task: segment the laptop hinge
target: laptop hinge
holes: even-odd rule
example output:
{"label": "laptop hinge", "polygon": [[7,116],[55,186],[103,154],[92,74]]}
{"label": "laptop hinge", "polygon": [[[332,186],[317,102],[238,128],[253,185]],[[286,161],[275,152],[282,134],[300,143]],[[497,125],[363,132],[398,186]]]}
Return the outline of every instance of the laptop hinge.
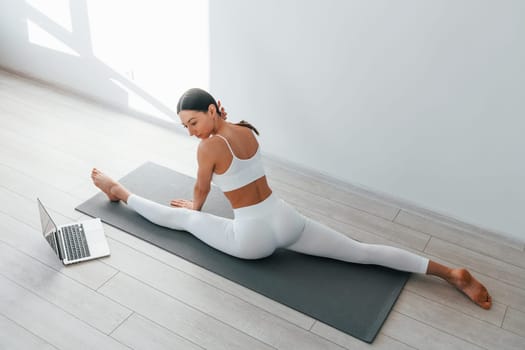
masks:
{"label": "laptop hinge", "polygon": [[55,237],[57,244],[59,257],[61,261],[65,259],[65,253],[63,249],[63,244],[61,239],[62,234],[60,230],[60,229],[55,232]]}

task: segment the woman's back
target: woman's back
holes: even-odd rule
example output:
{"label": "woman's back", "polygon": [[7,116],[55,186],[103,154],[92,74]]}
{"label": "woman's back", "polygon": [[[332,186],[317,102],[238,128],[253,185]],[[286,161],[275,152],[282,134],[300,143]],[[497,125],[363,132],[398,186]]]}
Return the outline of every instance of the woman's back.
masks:
{"label": "woman's back", "polygon": [[272,192],[268,185],[262,164],[259,145],[253,133],[249,128],[229,123],[225,123],[216,134],[203,142],[208,143],[207,148],[213,152],[214,163],[213,182],[221,188],[226,196],[234,209],[248,206],[259,203],[268,197]]}

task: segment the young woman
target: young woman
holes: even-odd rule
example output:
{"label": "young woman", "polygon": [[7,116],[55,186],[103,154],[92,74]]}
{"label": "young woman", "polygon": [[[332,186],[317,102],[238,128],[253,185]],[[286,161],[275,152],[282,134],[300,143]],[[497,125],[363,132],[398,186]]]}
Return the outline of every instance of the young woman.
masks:
{"label": "young woman", "polygon": [[[153,223],[170,228],[187,231],[214,248],[236,257],[246,259],[259,259],[271,255],[276,248],[284,248],[301,253],[331,258],[354,263],[380,265],[408,272],[439,276],[456,287],[482,308],[489,309],[493,301],[485,288],[464,268],[453,269],[413,253],[393,247],[360,243],[328,227],[301,215],[296,210],[273,194],[267,182],[261,159],[260,147],[255,136],[258,132],[254,127],[245,121],[235,124],[226,121],[225,112],[210,94],[200,89],[190,89],[182,95],[177,106],[177,111],[182,123],[188,130],[190,135],[201,139],[197,152],[198,170],[193,200],[175,199],[168,206],[159,204],[133,194],[120,184],[95,168],[91,175],[95,185],[99,188],[113,201],[123,201],[132,209]],[[233,208],[234,219],[223,218],[200,211],[211,188],[212,182],[221,188]]]}

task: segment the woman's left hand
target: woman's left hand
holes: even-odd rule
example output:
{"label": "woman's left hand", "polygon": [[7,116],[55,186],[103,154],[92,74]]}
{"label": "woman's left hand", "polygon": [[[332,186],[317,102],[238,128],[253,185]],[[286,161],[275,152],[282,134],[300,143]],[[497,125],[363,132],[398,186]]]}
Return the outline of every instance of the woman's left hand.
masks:
{"label": "woman's left hand", "polygon": [[222,101],[218,100],[217,101],[218,108],[221,114],[220,113],[220,117],[224,120],[228,119],[227,118],[227,113],[225,109],[221,104],[221,102]]}
{"label": "woman's left hand", "polygon": [[171,200],[170,205],[170,206],[174,207],[192,209],[193,211],[193,201],[191,200],[179,199],[178,199]]}

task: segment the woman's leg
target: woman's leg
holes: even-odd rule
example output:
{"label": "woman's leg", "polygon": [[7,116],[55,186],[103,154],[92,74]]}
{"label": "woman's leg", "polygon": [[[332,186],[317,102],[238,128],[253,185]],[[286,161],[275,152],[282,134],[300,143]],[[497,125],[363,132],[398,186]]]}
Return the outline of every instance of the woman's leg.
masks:
{"label": "woman's leg", "polygon": [[310,219],[306,218],[304,229],[298,240],[286,248],[291,250],[307,254],[331,258],[353,263],[380,265],[403,271],[418,273],[425,273],[428,265],[428,259],[404,250],[390,246],[366,244],[358,242],[328,227]]}
{"label": "woman's leg", "polygon": [[481,307],[487,309],[491,307],[491,298],[486,289],[465,269],[452,269],[423,257],[405,250],[389,246],[368,244],[358,242],[328,227],[310,219],[306,218],[304,230],[298,240],[286,248],[297,252],[355,263],[380,265],[395,269],[414,273],[434,275],[442,278],[455,286]]}
{"label": "woman's leg", "polygon": [[230,255],[241,257],[242,252],[235,236],[232,220],[212,215],[211,214],[184,208],[175,208],[159,204],[141,197],[133,194],[120,184],[98,170],[94,168],[91,176],[96,186],[100,188],[107,195],[110,200],[115,201],[121,200],[127,203],[129,207],[150,221],[158,225],[178,230],[184,230],[189,232],[202,241],[212,247]]}
{"label": "woman's leg", "polygon": [[185,208],[176,208],[163,205],[133,194],[128,197],[127,205],[133,210],[151,222],[161,226],[177,230],[181,230],[189,232],[202,241],[214,248],[233,256],[240,256],[240,252],[233,228],[233,220],[198,211]]}

